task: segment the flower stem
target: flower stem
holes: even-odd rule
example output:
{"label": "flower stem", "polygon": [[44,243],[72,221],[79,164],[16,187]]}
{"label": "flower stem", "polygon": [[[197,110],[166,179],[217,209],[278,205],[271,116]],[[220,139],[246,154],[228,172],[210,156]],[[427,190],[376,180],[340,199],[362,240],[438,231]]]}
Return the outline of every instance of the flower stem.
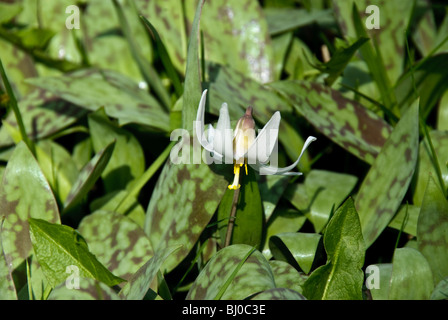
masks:
{"label": "flower stem", "polygon": [[224,247],[225,247],[229,246],[231,241],[234,224],[234,222],[236,218],[236,211],[239,197],[240,189],[241,188],[238,188],[234,190],[233,200],[232,204],[231,211],[227,228],[227,230]]}

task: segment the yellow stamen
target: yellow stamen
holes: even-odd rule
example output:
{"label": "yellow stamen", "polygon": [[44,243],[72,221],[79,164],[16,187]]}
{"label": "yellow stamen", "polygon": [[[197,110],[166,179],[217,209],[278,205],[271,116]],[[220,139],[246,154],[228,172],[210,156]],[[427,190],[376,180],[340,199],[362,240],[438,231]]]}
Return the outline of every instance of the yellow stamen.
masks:
{"label": "yellow stamen", "polygon": [[241,164],[236,164],[235,162],[234,167],[234,175],[235,173],[233,184],[228,186],[229,189],[231,189],[235,190],[239,188],[240,188],[239,180],[240,168],[243,165]]}

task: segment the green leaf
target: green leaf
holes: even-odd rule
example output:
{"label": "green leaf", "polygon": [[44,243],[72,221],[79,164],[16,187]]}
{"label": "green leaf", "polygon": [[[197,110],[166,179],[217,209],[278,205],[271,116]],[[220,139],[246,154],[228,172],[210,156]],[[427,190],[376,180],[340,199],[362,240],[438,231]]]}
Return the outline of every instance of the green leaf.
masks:
{"label": "green leaf", "polygon": [[448,235],[447,231],[448,225],[448,202],[443,193],[435,182],[433,177],[429,176],[427,187],[423,200],[417,226],[417,232],[418,248],[428,262],[431,269],[435,285],[448,276]]}
{"label": "green leaf", "polygon": [[67,267],[74,266],[78,268],[80,277],[85,277],[94,279],[104,283],[109,286],[115,286],[124,280],[115,276],[101,264],[89,250],[85,241],[73,228],[63,225],[53,224],[40,219],[29,218],[31,240],[37,258],[50,285],[54,288],[68,277],[71,273],[67,273]]}
{"label": "green leaf", "polygon": [[152,286],[153,282],[166,259],[174,252],[182,246],[176,246],[168,247],[160,251],[157,251],[153,257],[146,263],[132,276],[119,293],[120,297],[129,300],[142,300],[151,288],[155,290],[156,288]]}
{"label": "green leaf", "polygon": [[269,84],[288,100],[299,113],[303,115],[313,126],[337,144],[367,163],[372,164],[389,135],[391,131],[390,125],[377,115],[356,101],[345,98],[341,93],[318,83],[307,82],[303,81],[280,81]]}
{"label": "green leaf", "polygon": [[368,285],[373,300],[388,300],[389,298],[390,284],[392,275],[392,271],[393,267],[392,263],[385,263],[383,264],[369,265],[366,269],[366,285]]}
{"label": "green leaf", "polygon": [[284,288],[276,288],[272,289],[269,289],[257,294],[253,297],[252,296],[251,300],[306,300],[306,298],[302,295],[296,291],[290,289]]}
{"label": "green leaf", "polygon": [[278,260],[270,260],[269,262],[272,270],[277,288],[285,288],[290,289],[302,294],[303,290],[303,285],[308,277],[308,276],[303,273],[298,271],[290,264],[286,262]]}
{"label": "green leaf", "polygon": [[[30,138],[34,140],[44,138],[56,133],[72,124],[86,113],[85,110],[66,101],[60,99],[51,93],[41,89],[34,88],[31,92],[22,97],[18,104],[22,117],[24,126]],[[11,146],[13,142],[4,125],[0,129],[0,147]],[[13,113],[9,113],[5,118],[4,122],[18,129],[18,125]]]}
{"label": "green leaf", "polygon": [[418,105],[416,102],[401,119],[390,136],[370,169],[359,190],[355,203],[361,223],[364,239],[368,248],[371,245],[389,223],[397,211],[406,193],[414,172],[417,160],[418,152],[418,141],[419,137],[418,124]]}
{"label": "green leaf", "polygon": [[119,127],[110,121],[102,109],[88,115],[88,122],[93,148],[97,153],[114,141],[116,141],[112,154],[108,163],[101,175],[104,183],[105,188],[107,192],[123,189],[130,187],[130,183],[134,180],[138,178],[143,174],[145,167],[145,158],[142,146],[135,136],[124,128]]}
{"label": "green leaf", "polygon": [[[201,30],[204,36],[205,42],[205,59],[209,61],[213,61],[224,65],[228,64],[233,68],[240,71],[244,74],[260,83],[266,83],[274,80],[274,54],[268,32],[268,26],[263,14],[262,9],[258,1],[248,0],[231,0],[224,2],[212,1],[206,2],[203,11],[201,26]],[[186,2],[187,13],[192,11],[188,9],[190,2]]]}
{"label": "green leaf", "polygon": [[188,45],[187,64],[186,64],[183,102],[182,113],[182,127],[191,132],[193,128],[193,122],[196,118],[196,114],[202,91],[201,80],[201,74],[199,66],[199,28],[202,10],[205,0],[199,0],[197,5],[189,39]]}
{"label": "green leaf", "polygon": [[110,159],[115,146],[115,141],[113,141],[103,149],[98,152],[83,168],[80,172],[76,181],[73,185],[65,201],[64,206],[64,212],[67,212],[82,200],[87,194],[101,175],[102,174]]}
{"label": "green leaf", "polygon": [[48,181],[57,199],[62,203],[65,201],[70,191],[78,176],[78,171],[76,165],[72,159],[71,156],[65,148],[56,142],[49,140],[40,140],[36,146],[36,154],[38,162]]}
{"label": "green leaf", "polygon": [[394,300],[416,300],[429,299],[434,287],[434,285],[430,267],[424,256],[418,251],[412,248],[398,248],[394,253],[392,273],[389,294],[389,299]]}
{"label": "green leaf", "polygon": [[325,79],[325,83],[330,86],[332,85],[341,73],[342,73],[353,56],[362,45],[370,39],[361,37],[359,39],[343,48],[338,48],[333,54],[331,58],[328,62],[324,63],[317,64],[317,67],[321,72],[329,74]]}
{"label": "green leaf", "polygon": [[[416,169],[416,176],[413,182],[413,200],[414,204],[421,206],[428,182],[428,176],[430,175],[436,178],[437,176],[437,172],[435,158],[434,160],[432,154],[427,137],[420,142],[419,154],[419,158]],[[437,157],[438,165],[440,169],[445,186],[448,186],[448,169],[446,166],[446,161],[448,158],[448,133],[445,131],[437,131],[435,130],[428,133],[434,148]]]}
{"label": "green leaf", "polygon": [[78,231],[88,243],[90,251],[109,271],[123,279],[127,280],[145,263],[153,256],[153,251],[149,239],[144,232],[142,228],[129,218],[121,214],[104,210],[97,211],[85,217],[81,222],[79,226]]}
{"label": "green leaf", "polygon": [[269,245],[272,253],[275,259],[288,262],[296,268],[302,270],[306,275],[310,272],[315,260],[316,253],[322,237],[320,234],[291,232],[277,234],[269,239]]}
{"label": "green leaf", "polygon": [[174,148],[179,148],[183,155],[188,154],[188,160],[193,159],[195,154],[201,156],[201,150],[196,147],[191,148],[189,139],[183,138],[173,149],[169,159],[165,164],[154,189],[147,209],[144,230],[149,237],[154,250],[161,250],[172,245],[183,244],[182,248],[168,258],[165,266],[166,270],[171,270],[185,258],[198,239],[201,233],[210,221],[229,183],[224,177],[227,168],[227,176],[229,180],[233,169],[231,166],[220,165],[192,164],[177,163],[178,157]]}
{"label": "green leaf", "polygon": [[[264,215],[259,190],[254,171],[248,167],[248,175],[243,174],[240,176],[241,184],[236,212],[236,216],[232,233],[231,244],[246,244],[260,249],[262,239]],[[227,189],[221,201],[218,211],[217,219],[222,222],[217,225],[221,235],[221,243],[224,244],[231,210],[233,201],[234,190]]]}
{"label": "green leaf", "polygon": [[105,284],[94,279],[88,278],[79,278],[79,288],[67,288],[65,283],[59,285],[53,289],[48,298],[48,300],[96,300],[94,301],[103,300],[121,300],[119,296],[115,293],[114,289],[110,288]]}
{"label": "green leaf", "polygon": [[[215,298],[237,267],[242,261],[246,254],[254,250],[250,246],[241,244],[226,247],[215,254],[198,276],[189,291],[186,298],[188,300],[209,300]],[[275,284],[273,274],[268,262],[259,251],[254,251],[244,262],[233,280],[222,295],[221,299],[226,300],[233,299],[237,300],[246,298],[261,291],[275,288]]]}
{"label": "green leaf", "polygon": [[431,295],[430,299],[433,300],[446,300],[448,297],[448,278],[445,278],[438,283],[435,288]]}
{"label": "green leaf", "polygon": [[358,216],[353,201],[350,197],[336,212],[330,221],[325,231],[324,238],[324,244],[328,260],[327,264],[316,269],[305,282],[303,294],[307,299],[320,299],[325,300],[330,299],[345,300],[362,299],[362,290],[364,275],[361,269],[364,263],[365,247]]}
{"label": "green leaf", "polygon": [[24,142],[20,142],[16,147],[8,162],[2,181],[0,188],[0,219],[4,219],[1,235],[2,239],[3,251],[7,262],[14,270],[30,253],[32,248],[29,233],[28,218],[40,218],[55,223],[60,223],[60,219],[58,207],[56,201],[49,185],[37,162]]}
{"label": "green leaf", "polygon": [[[17,300],[17,295],[12,275],[12,271],[8,265],[3,249],[2,239],[0,236],[0,300]],[[3,224],[3,219],[0,223],[0,235],[2,234]]]}
{"label": "green leaf", "polygon": [[103,106],[107,114],[112,117],[119,119],[121,125],[128,123],[135,123],[145,125],[157,131],[169,131],[169,116],[163,109],[155,99],[146,92],[138,87],[133,81],[120,74],[111,71],[91,69],[87,69],[73,73],[58,77],[43,77],[30,79],[26,81],[33,85],[46,90],[61,98],[88,110],[95,111]]}
{"label": "green leaf", "polygon": [[307,175],[303,184],[293,184],[289,186],[285,193],[285,197],[298,209],[307,216],[314,226],[316,233],[320,232],[328,222],[331,214],[347,197],[354,188],[357,182],[357,177],[351,175],[323,170],[312,170]]}

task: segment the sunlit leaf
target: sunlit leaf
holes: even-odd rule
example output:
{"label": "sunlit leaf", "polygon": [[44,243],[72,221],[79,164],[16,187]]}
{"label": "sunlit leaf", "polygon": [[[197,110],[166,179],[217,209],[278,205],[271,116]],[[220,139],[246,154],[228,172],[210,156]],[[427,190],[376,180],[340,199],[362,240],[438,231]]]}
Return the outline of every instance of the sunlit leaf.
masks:
{"label": "sunlit leaf", "polygon": [[361,269],[364,263],[365,247],[358,215],[354,206],[353,200],[349,198],[336,212],[330,221],[325,231],[324,238],[324,244],[327,255],[327,263],[313,271],[305,283],[303,293],[306,298],[311,299],[333,300],[362,299],[362,290],[364,275]]}
{"label": "sunlit leaf", "polygon": [[32,249],[29,232],[28,218],[37,218],[46,220],[55,223],[59,223],[60,219],[59,212],[56,201],[49,185],[37,162],[24,142],[20,142],[16,147],[9,161],[3,176],[2,183],[0,187],[0,217],[4,219],[1,235],[4,255],[8,264],[15,268],[27,258]]}
{"label": "sunlit leaf", "polygon": [[356,206],[362,226],[364,239],[366,243],[367,247],[371,245],[387,225],[395,214],[401,203],[405,195],[410,183],[417,163],[419,134],[418,127],[418,104],[414,104],[401,119],[386,142],[362,183],[355,201]]}

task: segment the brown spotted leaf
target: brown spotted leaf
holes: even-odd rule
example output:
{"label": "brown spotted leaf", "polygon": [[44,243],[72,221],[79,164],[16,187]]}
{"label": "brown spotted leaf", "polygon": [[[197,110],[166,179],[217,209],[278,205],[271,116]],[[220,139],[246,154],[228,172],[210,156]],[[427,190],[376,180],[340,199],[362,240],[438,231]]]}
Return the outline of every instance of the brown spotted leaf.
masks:
{"label": "brown spotted leaf", "polygon": [[[187,300],[210,300],[216,297],[237,267],[242,261],[246,254],[252,250],[251,246],[239,244],[226,247],[218,252],[208,263],[196,279],[188,293]],[[268,262],[259,251],[254,251],[247,259],[242,266],[227,288],[222,297],[223,300],[243,299],[261,291],[275,288],[274,276]]]}
{"label": "brown spotted leaf", "polygon": [[[182,247],[170,256],[164,266],[168,270],[173,269],[189,252],[212,217],[229,183],[217,170],[223,170],[228,169],[227,173],[232,174],[234,169],[230,166],[222,165],[209,166],[205,163],[197,164],[189,164],[177,163],[176,153],[177,144],[173,149],[173,150],[161,173],[147,209],[144,230],[149,237],[154,250],[158,251],[173,245],[182,245]],[[201,150],[190,148],[186,138],[177,143],[184,147],[177,152],[188,153],[192,156],[187,159],[191,161],[195,154],[201,156]]]}
{"label": "brown spotted leaf", "polygon": [[415,103],[401,119],[396,126],[370,169],[361,186],[355,202],[356,208],[359,214],[364,238],[367,247],[371,245],[391,220],[397,211],[407,191],[413,175],[416,165],[418,154],[419,127],[418,122],[418,103]]}
{"label": "brown spotted leaf", "polygon": [[153,253],[149,239],[141,228],[133,221],[129,218],[123,215],[118,213],[100,210],[93,213],[87,216],[82,220],[78,229],[89,245],[89,249],[103,265],[107,267],[109,271],[123,279],[127,280],[145,263],[152,257]]}
{"label": "brown spotted leaf", "polygon": [[374,161],[391,131],[390,125],[377,115],[366,108],[357,102],[344,97],[337,91],[317,83],[302,81],[279,81],[269,85],[277,90],[294,105],[295,109],[307,119],[314,127],[333,141],[356,156],[370,164]]}
{"label": "brown spotted leaf", "polygon": [[24,142],[20,142],[16,147],[8,162],[0,188],[0,219],[5,219],[4,221],[1,235],[3,248],[6,260],[8,264],[15,268],[29,255],[32,249],[31,239],[30,241],[28,218],[39,218],[54,223],[60,223],[60,218],[56,200],[46,179],[33,155]]}
{"label": "brown spotted leaf", "polygon": [[131,80],[120,74],[110,71],[100,71],[96,69],[87,69],[57,77],[42,77],[30,79],[27,82],[48,91],[61,98],[88,110],[95,111],[103,106],[107,114],[112,117],[119,119],[120,124],[132,123],[136,123],[149,126],[157,130],[167,131],[169,128],[169,116],[155,99],[145,91],[141,89]]}

